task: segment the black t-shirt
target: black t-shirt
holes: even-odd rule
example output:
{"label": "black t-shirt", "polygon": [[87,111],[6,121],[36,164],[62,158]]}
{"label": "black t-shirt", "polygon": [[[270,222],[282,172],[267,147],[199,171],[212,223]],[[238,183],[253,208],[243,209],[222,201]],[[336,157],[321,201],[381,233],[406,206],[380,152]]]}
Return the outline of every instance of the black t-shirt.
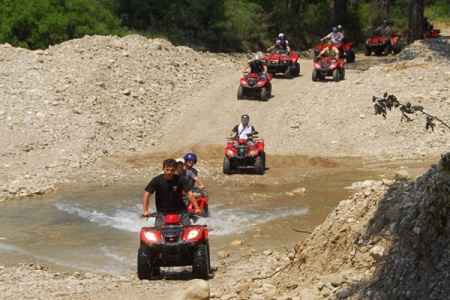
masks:
{"label": "black t-shirt", "polygon": [[164,178],[164,174],[160,174],[151,180],[145,189],[146,191],[151,193],[155,193],[155,198],[156,210],[159,212],[170,212],[177,213],[186,210],[186,206],[182,198],[182,192],[183,188],[186,192],[191,191],[192,187],[188,182],[178,175],[175,174],[171,180],[167,180]]}
{"label": "black t-shirt", "polygon": [[262,61],[256,62],[258,61],[252,61],[248,63],[251,69],[251,73],[256,73],[258,74],[263,73],[264,69],[264,65]]}

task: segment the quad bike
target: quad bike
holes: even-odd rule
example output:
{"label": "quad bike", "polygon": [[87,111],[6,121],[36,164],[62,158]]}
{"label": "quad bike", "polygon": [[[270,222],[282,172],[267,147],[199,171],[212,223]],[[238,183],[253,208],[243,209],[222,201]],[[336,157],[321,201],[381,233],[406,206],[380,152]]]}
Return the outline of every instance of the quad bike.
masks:
{"label": "quad bike", "polygon": [[[209,204],[209,197],[207,191],[196,188],[195,187],[192,191],[197,201],[198,205],[202,211],[202,215],[201,216],[205,218],[210,216],[208,204]],[[190,202],[187,196],[183,196],[183,198],[186,204],[188,214],[189,213],[194,213],[195,209],[194,205]],[[184,190],[183,193],[184,195]]]}
{"label": "quad bike", "polygon": [[[147,279],[151,279],[155,276],[160,276],[161,267],[187,266],[192,265],[192,270],[194,277],[207,280],[210,272],[210,256],[208,232],[206,225],[197,225],[183,226],[177,214],[168,214],[164,216],[160,213],[152,213],[150,217],[164,217],[164,223],[159,227],[143,227],[140,231],[140,246],[138,251],[137,268],[138,276],[140,280]],[[196,218],[195,215],[189,214],[189,218]]]}
{"label": "quad bike", "polygon": [[278,73],[283,73],[286,79],[290,79],[294,77],[298,77],[300,74],[300,65],[298,62],[299,54],[294,52],[289,52],[285,50],[275,49],[268,55],[263,55],[262,60],[266,65],[268,69],[268,73],[272,76],[274,76]]}
{"label": "quad bike", "polygon": [[[249,136],[248,139],[227,139],[227,145],[225,148],[225,155],[223,163],[223,174],[230,174],[237,169],[250,166],[254,167],[255,173],[263,175],[265,173],[266,157],[264,149],[265,144],[263,139],[255,139],[251,136]],[[253,141],[254,145],[249,144],[249,141]]]}
{"label": "quad bike", "polygon": [[314,68],[312,72],[312,81],[324,80],[326,76],[332,76],[334,81],[338,82],[345,79],[345,61],[340,59],[332,60],[328,57],[322,58],[316,58],[314,61]]}
{"label": "quad bike", "polygon": [[270,98],[272,89],[271,81],[272,77],[268,75],[264,77],[260,77],[255,73],[246,73],[245,71],[243,76],[240,80],[240,85],[237,92],[237,99],[240,100],[245,98],[243,97],[255,98],[259,98],[264,101],[266,101]]}
{"label": "quad bike", "polygon": [[399,42],[400,36],[398,35],[392,35],[392,45],[388,37],[379,36],[367,38],[363,49],[365,56],[370,56],[372,52],[380,56],[383,52],[385,55],[393,54],[391,53],[398,54],[401,49],[398,45],[398,40]]}
{"label": "quad bike", "polygon": [[433,30],[424,31],[423,34],[423,38],[435,38],[439,36],[441,31],[439,30],[441,29],[431,29]]}
{"label": "quad bike", "polygon": [[[334,44],[334,46],[338,49],[340,53],[339,58],[341,59],[345,59],[347,63],[353,63],[355,60],[355,52],[351,49],[354,43],[355,42],[347,42],[342,45]],[[314,52],[315,56],[319,55],[320,52],[328,46],[326,43],[325,44],[317,45],[314,50]]]}

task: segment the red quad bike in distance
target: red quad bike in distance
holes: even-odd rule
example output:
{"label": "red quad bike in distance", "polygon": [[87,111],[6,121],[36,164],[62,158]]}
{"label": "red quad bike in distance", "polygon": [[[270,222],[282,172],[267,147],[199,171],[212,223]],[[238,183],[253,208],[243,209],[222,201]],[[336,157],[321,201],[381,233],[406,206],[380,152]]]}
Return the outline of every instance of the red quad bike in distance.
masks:
{"label": "red quad bike in distance", "polygon": [[439,36],[441,31],[439,30],[441,29],[431,29],[433,30],[425,31],[423,33],[423,38],[435,38]]}
{"label": "red quad bike in distance", "polygon": [[312,72],[312,81],[324,80],[326,76],[332,76],[334,81],[338,82],[345,79],[345,61],[340,59],[336,60],[331,60],[327,57],[323,58],[314,58],[314,68]]}
{"label": "red quad bike in distance", "polygon": [[[263,139],[253,139],[253,137],[249,137],[248,139],[238,139],[237,141],[233,139],[228,139],[227,144],[225,148],[225,155],[223,163],[223,173],[228,175],[232,173],[232,171],[237,171],[238,168],[242,168],[250,166],[254,167],[254,172],[261,175],[265,174],[266,156],[264,149],[265,144]],[[252,140],[254,142],[254,146],[252,147],[248,144],[248,140]],[[235,142],[238,144],[235,146]]]}
{"label": "red quad bike in distance", "polygon": [[392,35],[392,45],[388,37],[379,36],[367,38],[363,49],[365,56],[370,56],[372,52],[376,55],[380,55],[383,53],[386,55],[393,54],[391,53],[398,54],[401,49],[398,45],[398,40],[399,42],[400,36],[398,35]]}
{"label": "red quad bike in distance", "polygon": [[[159,227],[143,227],[140,231],[140,246],[138,251],[137,268],[139,280],[150,279],[155,276],[160,276],[161,267],[188,266],[192,265],[192,273],[197,278],[208,280],[210,271],[210,256],[208,230],[206,225],[198,225],[182,226],[178,214],[169,214],[164,217],[164,223]],[[161,213],[152,213],[150,217],[157,217]],[[195,215],[189,214],[190,218],[196,219]]]}
{"label": "red quad bike in distance", "polygon": [[240,85],[237,92],[237,99],[240,100],[245,98],[243,97],[254,98],[259,98],[263,101],[267,101],[271,96],[272,88],[271,82],[272,77],[268,75],[264,78],[259,77],[257,73],[246,73],[245,71],[243,76],[240,80]]}
{"label": "red quad bike in distance", "polygon": [[[353,63],[355,60],[355,54],[353,50],[351,49],[354,43],[355,42],[348,42],[343,45],[343,47],[337,44],[334,44],[334,48],[335,46],[339,51],[340,55],[339,56],[340,59],[345,59],[347,63]],[[326,44],[317,45],[314,50],[314,52],[315,56],[319,55],[320,52],[324,49],[328,47],[329,46],[325,43]]]}
{"label": "red quad bike in distance", "polygon": [[298,62],[299,54],[294,52],[289,52],[285,50],[275,49],[268,55],[264,55],[261,60],[267,65],[268,72],[272,77],[279,73],[283,73],[286,79],[290,79],[294,77],[298,77],[300,74],[300,65]]}

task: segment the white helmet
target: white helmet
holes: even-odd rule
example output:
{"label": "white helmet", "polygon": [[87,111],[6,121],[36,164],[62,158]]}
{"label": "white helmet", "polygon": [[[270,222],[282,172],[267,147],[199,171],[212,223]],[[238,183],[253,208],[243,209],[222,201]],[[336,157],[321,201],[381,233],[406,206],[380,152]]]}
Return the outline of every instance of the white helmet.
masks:
{"label": "white helmet", "polygon": [[258,54],[257,53],[254,57],[255,60],[261,60],[261,56]]}
{"label": "white helmet", "polygon": [[280,38],[285,35],[283,33],[279,33],[278,37]]}

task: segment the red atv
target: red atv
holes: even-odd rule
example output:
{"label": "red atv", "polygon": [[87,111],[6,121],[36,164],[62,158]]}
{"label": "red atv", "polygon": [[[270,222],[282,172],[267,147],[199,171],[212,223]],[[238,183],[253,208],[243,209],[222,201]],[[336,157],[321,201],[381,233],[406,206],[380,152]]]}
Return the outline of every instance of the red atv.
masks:
{"label": "red atv", "polygon": [[[155,276],[160,276],[160,271],[161,267],[187,266],[192,265],[192,269],[193,275],[197,278],[208,279],[210,271],[210,257],[208,231],[206,225],[197,225],[183,226],[177,214],[169,214],[164,217],[164,223],[159,227],[143,227],[140,231],[140,246],[138,251],[137,270],[139,279],[151,279]],[[151,217],[156,217],[161,216],[161,213],[152,213]],[[191,219],[196,217],[190,214]]]}
{"label": "red atv", "polygon": [[[351,49],[354,43],[355,42],[350,42],[343,44],[343,46],[342,46],[338,44],[334,44],[335,47],[339,50],[340,54],[340,59],[345,59],[347,63],[353,63],[355,60],[355,54],[353,50]],[[325,43],[326,44],[317,45],[314,50],[314,52],[315,56],[319,55],[320,52],[324,49],[328,47],[329,46]]]}
{"label": "red atv", "polygon": [[237,99],[240,100],[245,98],[243,97],[255,98],[259,98],[264,101],[266,101],[270,98],[271,94],[272,87],[271,82],[272,77],[268,75],[263,77],[258,76],[258,74],[254,73],[246,73],[245,71],[243,76],[240,80],[240,85],[237,92]]}
{"label": "red atv", "polygon": [[[209,202],[209,197],[207,191],[196,188],[192,189],[194,196],[196,199],[199,206],[202,211],[202,217],[207,218],[205,217],[210,217],[209,208],[208,206]],[[189,213],[193,213],[195,212],[195,208],[193,204],[191,203],[187,197],[184,197],[187,207],[187,212]]]}
{"label": "red atv", "polygon": [[323,58],[316,58],[314,61],[314,68],[312,72],[312,81],[324,80],[326,76],[332,76],[334,81],[338,82],[345,79],[345,61],[340,59],[335,60],[331,60],[327,57]]}
{"label": "red atv", "polygon": [[298,62],[299,54],[294,52],[289,52],[285,50],[275,49],[268,55],[263,55],[262,60],[266,65],[268,69],[268,73],[274,76],[278,73],[283,73],[286,79],[290,79],[294,77],[298,77],[300,74],[300,65]]}
{"label": "red atv", "polygon": [[423,38],[435,38],[439,36],[441,31],[439,30],[441,29],[431,29],[433,30],[425,31],[423,33]]}
{"label": "red atv", "polygon": [[383,53],[386,55],[392,54],[392,52],[395,54],[399,53],[401,49],[398,45],[398,40],[399,42],[400,36],[398,35],[392,35],[392,45],[388,37],[378,36],[370,38],[367,38],[365,44],[363,48],[364,54],[369,57],[373,51],[376,55],[380,55]]}
{"label": "red atv", "polygon": [[[249,137],[248,139],[238,139],[237,141],[233,139],[228,139],[227,145],[225,148],[225,155],[223,163],[223,174],[231,174],[232,171],[238,171],[236,169],[250,166],[254,167],[255,173],[263,175],[265,172],[266,157],[264,149],[265,144],[263,139],[253,139],[253,137]],[[253,142],[254,145],[252,145],[248,142]]]}

